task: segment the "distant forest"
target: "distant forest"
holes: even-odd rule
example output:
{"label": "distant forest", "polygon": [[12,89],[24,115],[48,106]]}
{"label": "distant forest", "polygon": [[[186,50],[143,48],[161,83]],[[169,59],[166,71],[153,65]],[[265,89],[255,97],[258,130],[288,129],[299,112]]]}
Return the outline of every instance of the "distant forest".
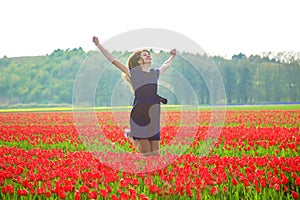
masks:
{"label": "distant forest", "polygon": [[[262,55],[252,55],[248,57],[241,53],[233,56],[229,59],[218,56],[212,56],[188,53],[186,52],[179,52],[172,65],[172,69],[181,74],[183,79],[187,80],[192,87],[198,100],[199,105],[207,105],[215,103],[240,104],[250,104],[280,102],[300,102],[300,62],[299,55],[292,52],[283,52],[275,54],[269,52]],[[98,51],[92,51],[86,52],[81,48],[63,50],[58,49],[49,55],[30,57],[21,57],[9,58],[5,56],[0,59],[0,105],[2,108],[11,107],[21,107],[25,105],[36,106],[46,105],[51,106],[72,106],[73,98],[74,85],[79,72],[82,66],[87,65],[86,60],[99,55],[98,59],[104,59],[100,62],[105,68],[105,73],[102,73],[95,91],[95,97],[93,100],[96,106],[112,106],[112,96],[117,84],[123,84],[120,71],[108,63]],[[170,104],[180,104],[176,95],[172,91],[172,87],[177,87],[175,83],[177,78],[167,71],[162,76],[164,85],[159,86],[159,94],[167,98]],[[222,79],[222,85],[218,87],[225,87],[226,99],[220,102],[212,102],[211,92],[208,87],[207,83],[214,82],[214,75],[209,72],[214,66],[220,74]],[[159,52],[151,50],[154,62],[153,67],[156,68],[168,58],[169,53],[161,51]],[[125,63],[131,52],[126,52],[114,51],[113,54]],[[97,69],[92,67],[96,74]],[[170,88],[165,86],[170,84]],[[184,94],[188,98],[189,94]]]}

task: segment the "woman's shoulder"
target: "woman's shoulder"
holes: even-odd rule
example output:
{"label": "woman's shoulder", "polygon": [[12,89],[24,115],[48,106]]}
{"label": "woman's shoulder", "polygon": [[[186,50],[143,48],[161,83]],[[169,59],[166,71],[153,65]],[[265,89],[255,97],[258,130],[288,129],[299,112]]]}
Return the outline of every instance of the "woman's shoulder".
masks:
{"label": "woman's shoulder", "polygon": [[149,73],[151,73],[158,77],[160,72],[159,69],[150,69],[151,72]]}
{"label": "woman's shoulder", "polygon": [[150,71],[150,73],[155,73],[159,72],[159,69],[153,68],[151,68]]}

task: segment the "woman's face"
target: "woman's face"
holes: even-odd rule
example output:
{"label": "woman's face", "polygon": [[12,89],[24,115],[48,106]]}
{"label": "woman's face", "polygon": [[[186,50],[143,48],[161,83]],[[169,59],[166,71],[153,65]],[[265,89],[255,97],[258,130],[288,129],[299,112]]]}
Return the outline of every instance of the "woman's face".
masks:
{"label": "woman's face", "polygon": [[152,62],[152,58],[150,54],[146,51],[143,51],[141,54],[141,59],[143,60],[143,64],[151,64]]}

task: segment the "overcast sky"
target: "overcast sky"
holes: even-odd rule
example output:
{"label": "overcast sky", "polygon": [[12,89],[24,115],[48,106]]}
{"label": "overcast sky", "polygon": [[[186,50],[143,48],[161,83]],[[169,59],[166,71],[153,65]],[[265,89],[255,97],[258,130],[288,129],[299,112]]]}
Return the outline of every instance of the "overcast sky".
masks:
{"label": "overcast sky", "polygon": [[38,56],[52,53],[55,49],[71,49],[81,47],[86,51],[96,49],[91,40],[93,35],[99,36],[100,41],[105,41],[119,34],[136,29],[149,28],[167,29],[184,35],[194,41],[204,49],[208,54],[226,56],[230,56],[241,52],[247,55],[261,53],[267,51],[277,52],[282,51],[289,51],[300,52],[300,23],[299,0],[202,0],[150,0],[146,1],[140,0],[80,0],[2,0],[0,4],[0,57]]}

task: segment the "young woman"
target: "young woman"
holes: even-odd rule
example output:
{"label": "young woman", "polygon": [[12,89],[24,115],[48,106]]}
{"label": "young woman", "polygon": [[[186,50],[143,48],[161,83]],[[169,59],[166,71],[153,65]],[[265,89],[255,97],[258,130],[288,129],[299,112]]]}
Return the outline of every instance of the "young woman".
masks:
{"label": "young woman", "polygon": [[157,85],[159,76],[169,68],[176,55],[176,49],[170,50],[170,57],[157,69],[151,69],[152,60],[150,52],[147,50],[142,50],[136,51],[128,58],[127,66],[123,64],[117,59],[100,44],[97,37],[93,37],[93,41],[98,48],[107,59],[114,65],[122,71],[125,78],[131,85],[134,91],[134,100],[133,107],[130,114],[130,131],[127,130],[128,138],[133,143],[140,153],[147,155],[159,155],[160,129],[160,103],[166,103],[167,100],[157,95]]}

